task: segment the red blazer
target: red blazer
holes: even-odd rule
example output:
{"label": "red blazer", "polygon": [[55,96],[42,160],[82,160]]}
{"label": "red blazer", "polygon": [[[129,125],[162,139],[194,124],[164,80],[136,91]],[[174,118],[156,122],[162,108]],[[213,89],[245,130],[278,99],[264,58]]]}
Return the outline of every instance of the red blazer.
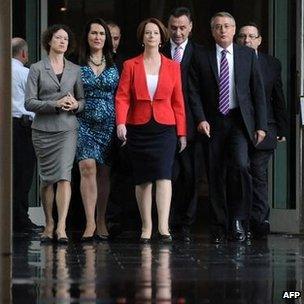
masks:
{"label": "red blazer", "polygon": [[152,102],[150,98],[147,86],[145,70],[144,71],[143,54],[124,62],[123,68],[116,96],[116,101],[115,105],[116,111],[116,121],[117,125],[122,124],[129,124],[138,125],[147,123],[153,115],[155,121],[161,124],[172,125],[176,125],[178,136],[186,136],[186,119],[183,95],[182,92],[180,66],[179,64],[161,55],[161,65],[159,73],[157,88]]}

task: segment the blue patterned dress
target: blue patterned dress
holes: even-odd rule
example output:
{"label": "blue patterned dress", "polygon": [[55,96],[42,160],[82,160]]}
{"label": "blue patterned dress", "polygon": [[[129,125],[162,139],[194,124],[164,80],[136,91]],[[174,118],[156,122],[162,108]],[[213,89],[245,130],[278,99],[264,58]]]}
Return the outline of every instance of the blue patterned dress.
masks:
{"label": "blue patterned dress", "polygon": [[100,164],[105,164],[109,165],[111,162],[111,148],[114,135],[115,125],[115,118],[114,95],[118,84],[119,76],[117,68],[115,66],[107,68],[98,76],[95,75],[92,69],[88,66],[83,66],[81,69],[81,77],[83,82],[86,104],[83,112],[78,115],[79,126],[76,156],[76,160],[79,161],[86,159],[94,159]]}

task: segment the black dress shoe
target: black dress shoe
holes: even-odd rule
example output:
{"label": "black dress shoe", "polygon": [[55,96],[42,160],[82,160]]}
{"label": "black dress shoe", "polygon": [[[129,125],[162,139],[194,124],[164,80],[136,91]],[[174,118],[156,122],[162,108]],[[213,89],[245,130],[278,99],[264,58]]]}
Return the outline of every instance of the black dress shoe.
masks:
{"label": "black dress shoe", "polygon": [[158,238],[161,243],[172,243],[172,236],[170,235],[165,235],[158,233]]}
{"label": "black dress shoe", "polygon": [[100,235],[96,234],[95,237],[96,241],[101,242],[107,242],[109,239],[109,235],[102,235],[102,234]]}
{"label": "black dress shoe", "polygon": [[231,228],[231,240],[235,241],[242,242],[246,239],[246,234],[241,222],[241,220],[238,220],[236,219],[232,221]]}
{"label": "black dress shoe", "polygon": [[190,229],[187,227],[183,227],[181,230],[179,239],[183,242],[186,243],[190,243],[191,241],[191,236]]}
{"label": "black dress shoe", "polygon": [[148,244],[152,241],[151,240],[150,238],[145,238],[141,237],[139,240],[139,243],[144,244]]}
{"label": "black dress shoe", "polygon": [[211,237],[211,243],[215,244],[219,245],[217,244],[222,244],[226,243],[226,235],[223,233],[214,233]]}

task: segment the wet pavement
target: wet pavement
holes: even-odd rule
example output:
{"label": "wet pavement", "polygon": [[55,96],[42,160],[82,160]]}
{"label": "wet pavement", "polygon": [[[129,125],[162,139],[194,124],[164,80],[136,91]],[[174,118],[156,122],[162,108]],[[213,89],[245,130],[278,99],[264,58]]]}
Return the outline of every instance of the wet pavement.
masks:
{"label": "wet pavement", "polygon": [[[193,242],[188,245],[176,242],[171,245],[161,245],[156,242],[146,245],[139,245],[134,237],[126,237],[107,243],[81,244],[75,241],[65,245],[48,244],[41,246],[38,235],[15,234],[13,243],[11,292],[9,296],[13,303],[118,303],[200,303],[229,303],[233,304],[244,303],[278,304],[283,303],[304,303],[304,237],[285,235],[270,235],[267,240],[253,241],[249,244],[230,243],[218,246],[209,243],[207,236],[196,236]],[[301,297],[296,300],[292,298],[282,298],[293,294],[284,294],[284,291],[302,291]]]}

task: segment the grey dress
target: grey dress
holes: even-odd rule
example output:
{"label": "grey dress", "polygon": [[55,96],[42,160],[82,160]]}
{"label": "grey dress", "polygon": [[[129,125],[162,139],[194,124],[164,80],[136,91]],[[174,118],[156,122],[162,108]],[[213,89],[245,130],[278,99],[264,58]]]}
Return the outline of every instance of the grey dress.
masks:
{"label": "grey dress", "polygon": [[[48,57],[31,66],[27,81],[25,101],[25,109],[36,113],[32,126],[33,131],[32,134],[33,143],[38,161],[40,178],[43,185],[53,184],[61,180],[71,181],[71,172],[75,155],[77,138],[78,123],[75,115],[84,109],[84,96],[82,83],[80,75],[80,67],[65,59],[64,60],[64,70],[60,81],[53,71]],[[56,102],[67,94],[69,91],[79,103],[79,107],[77,111],[73,112],[71,111],[67,112],[56,108]]]}

